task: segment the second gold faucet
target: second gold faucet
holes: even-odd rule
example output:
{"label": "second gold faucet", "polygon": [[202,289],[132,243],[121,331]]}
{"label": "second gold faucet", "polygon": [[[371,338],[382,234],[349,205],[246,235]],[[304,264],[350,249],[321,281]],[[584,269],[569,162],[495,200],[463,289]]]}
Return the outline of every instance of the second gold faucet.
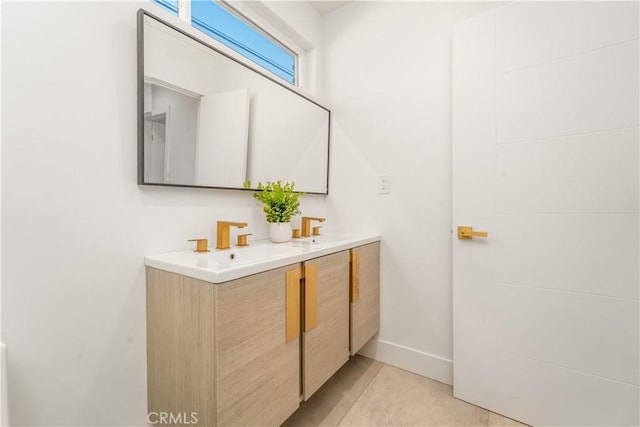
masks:
{"label": "second gold faucet", "polygon": [[[302,218],[301,225],[301,237],[309,237],[310,235],[311,229],[310,225],[311,221],[325,222],[325,218],[313,217],[307,217],[303,216]],[[319,227],[314,227],[314,229],[318,229],[318,230],[314,230],[314,235],[319,235],[319,231]]]}
{"label": "second gold faucet", "polygon": [[247,226],[246,222],[217,221],[216,249],[230,249],[230,227],[235,226],[233,227],[243,228]]}

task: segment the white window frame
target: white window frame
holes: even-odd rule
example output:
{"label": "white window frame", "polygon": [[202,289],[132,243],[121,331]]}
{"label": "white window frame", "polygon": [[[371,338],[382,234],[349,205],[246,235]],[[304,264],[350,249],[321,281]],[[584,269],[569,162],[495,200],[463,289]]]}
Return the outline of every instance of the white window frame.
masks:
{"label": "white window frame", "polygon": [[[240,3],[231,4],[231,2],[220,0],[213,0],[251,26],[290,52],[294,55],[294,67],[295,75],[293,84],[232,49],[205,33],[201,33],[210,41],[213,41],[214,45],[222,48],[223,51],[233,53],[233,57],[254,68],[257,67],[261,70],[284,84],[291,86],[296,89],[301,89],[305,87],[304,74],[304,65],[306,61],[305,50],[285,36],[272,25],[259,17],[248,8]],[[191,0],[178,0],[178,19],[185,22],[191,27]]]}

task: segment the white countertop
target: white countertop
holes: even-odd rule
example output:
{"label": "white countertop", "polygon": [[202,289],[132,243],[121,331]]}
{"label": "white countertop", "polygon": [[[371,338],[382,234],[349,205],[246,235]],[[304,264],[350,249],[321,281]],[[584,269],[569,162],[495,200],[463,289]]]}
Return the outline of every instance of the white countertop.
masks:
{"label": "white countertop", "polygon": [[266,240],[252,241],[248,247],[234,247],[224,250],[217,250],[210,247],[210,252],[204,253],[197,253],[191,250],[145,256],[145,265],[159,269],[217,284],[273,269],[300,262],[359,246],[375,242],[380,240],[380,234],[333,234],[302,239],[294,239],[290,242],[276,244]]}

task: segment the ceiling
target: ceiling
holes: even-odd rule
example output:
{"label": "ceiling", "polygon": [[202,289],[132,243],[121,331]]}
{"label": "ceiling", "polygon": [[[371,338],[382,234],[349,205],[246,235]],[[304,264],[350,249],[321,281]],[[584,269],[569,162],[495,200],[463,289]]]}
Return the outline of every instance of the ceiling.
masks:
{"label": "ceiling", "polygon": [[331,0],[319,0],[311,1],[313,0],[308,0],[308,4],[320,15],[323,16],[349,3],[350,0],[345,1]]}

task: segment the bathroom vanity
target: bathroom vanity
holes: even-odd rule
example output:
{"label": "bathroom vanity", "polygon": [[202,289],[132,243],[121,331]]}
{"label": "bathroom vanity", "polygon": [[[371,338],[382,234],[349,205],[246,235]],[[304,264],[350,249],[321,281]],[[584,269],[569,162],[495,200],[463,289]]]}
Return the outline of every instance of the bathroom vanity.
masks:
{"label": "bathroom vanity", "polygon": [[199,425],[280,425],[295,411],[302,400],[307,400],[354,354],[379,330],[379,236],[334,235],[314,237],[277,245],[264,241],[253,243],[250,247],[200,253],[185,251],[146,257],[148,397],[148,412],[195,415]]}

